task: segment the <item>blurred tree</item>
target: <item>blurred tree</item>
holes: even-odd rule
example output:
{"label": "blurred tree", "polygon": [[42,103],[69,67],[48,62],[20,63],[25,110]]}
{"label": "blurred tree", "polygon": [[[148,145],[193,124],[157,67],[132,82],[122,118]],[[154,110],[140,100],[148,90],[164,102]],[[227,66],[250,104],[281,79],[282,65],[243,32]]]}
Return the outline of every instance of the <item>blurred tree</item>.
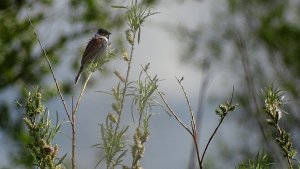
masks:
{"label": "blurred tree", "polygon": [[[43,87],[44,96],[49,99],[57,94],[53,86],[47,84],[47,78],[50,72],[44,58],[43,54],[38,45],[32,29],[28,21],[27,12],[29,12],[31,19],[38,29],[42,42],[54,68],[59,66],[63,59],[68,59],[69,56],[61,57],[66,54],[66,50],[70,51],[70,49],[65,48],[69,43],[81,37],[85,37],[88,34],[93,34],[100,27],[105,27],[113,33],[118,46],[123,43],[117,38],[118,30],[122,30],[124,24],[123,20],[124,16],[114,13],[110,6],[119,3],[115,0],[106,1],[92,0],[81,1],[81,0],[56,1],[50,0],[33,1],[29,0],[1,0],[0,3],[0,70],[1,74],[0,79],[0,134],[6,138],[7,143],[12,144],[6,149],[12,155],[11,160],[11,165],[22,165],[31,164],[31,159],[24,149],[25,144],[28,139],[23,127],[21,110],[16,109],[16,103],[12,100],[18,100],[22,105],[22,99],[25,93],[24,88],[28,88],[38,85]],[[73,80],[65,80],[59,79],[61,87],[63,90],[64,94],[71,94],[72,90]],[[79,53],[69,68],[71,70],[78,68],[79,61],[81,57]],[[51,27],[48,25],[54,25],[58,16],[64,18],[63,24],[59,25],[60,29],[57,27]],[[155,5],[157,0],[146,0],[141,2],[151,5]],[[47,37],[51,40],[46,39],[42,37]],[[5,146],[1,146],[2,151]]]}
{"label": "blurred tree", "polygon": [[[261,113],[262,106],[261,91],[266,85],[271,84],[286,91],[289,101],[285,109],[289,113],[282,120],[282,124],[290,131],[292,131],[292,135],[296,149],[300,148],[299,138],[300,128],[300,119],[299,108],[300,94],[300,86],[298,85],[300,80],[300,45],[299,41],[300,35],[300,2],[292,0],[283,1],[277,0],[260,0],[250,1],[228,0],[220,4],[215,1],[214,10],[214,16],[211,25],[200,25],[196,28],[192,30],[184,26],[180,26],[178,30],[180,35],[186,35],[186,45],[182,55],[182,61],[193,63],[198,67],[207,65],[207,63],[215,63],[209,65],[217,65],[214,72],[217,73],[222,65],[230,65],[232,80],[237,90],[235,94],[238,99],[242,109],[241,113],[236,114],[237,119],[234,119],[238,125],[245,128],[244,136],[251,135],[257,137],[258,135],[257,143],[266,143],[265,141],[259,142],[272,134],[271,131],[267,130],[264,125],[265,121]],[[239,158],[240,154],[249,155],[255,155],[259,149],[259,144],[255,150],[252,145],[254,139],[242,136],[240,138],[243,143],[239,148],[234,151],[227,153],[224,157],[231,157],[227,160]],[[269,145],[263,145],[274,158],[281,158],[282,154],[276,150],[268,148]]]}

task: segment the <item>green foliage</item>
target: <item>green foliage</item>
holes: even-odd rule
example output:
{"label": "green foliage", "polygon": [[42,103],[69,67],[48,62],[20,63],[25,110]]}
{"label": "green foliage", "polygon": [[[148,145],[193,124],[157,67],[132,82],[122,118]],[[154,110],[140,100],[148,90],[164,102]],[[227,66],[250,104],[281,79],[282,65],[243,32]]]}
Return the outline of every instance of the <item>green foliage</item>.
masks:
{"label": "green foliage", "polygon": [[149,110],[153,104],[152,96],[157,87],[157,79],[151,80],[147,77],[142,81],[142,70],[136,83],[129,81],[130,74],[134,48],[136,35],[138,31],[138,43],[140,40],[141,27],[146,18],[153,15],[147,7],[145,8],[137,3],[137,1],[131,0],[131,6],[127,7],[119,6],[112,6],[116,8],[126,9],[129,29],[125,33],[127,41],[131,46],[131,47],[129,56],[126,49],[122,47],[122,57],[127,65],[126,75],[124,76],[121,71],[116,70],[114,72],[119,81],[116,87],[113,88],[111,94],[115,100],[112,104],[113,113],[108,113],[106,123],[101,125],[101,133],[102,137],[99,144],[95,145],[102,150],[104,154],[102,158],[100,158],[98,165],[103,161],[105,161],[107,169],[114,169],[116,166],[121,165],[123,158],[126,154],[127,150],[125,142],[125,135],[129,126],[120,127],[120,122],[124,113],[124,102],[127,97],[133,96],[132,106],[136,105],[139,117],[139,124],[135,131],[133,138],[134,143],[131,147],[132,161],[131,168],[123,164],[122,163],[123,168],[141,169],[140,161],[143,156],[145,149],[145,142],[147,141],[149,134],[149,118],[150,120]]}
{"label": "green foliage", "polygon": [[242,162],[238,167],[238,169],[270,169],[271,167],[271,161],[270,157],[266,154],[262,153],[258,153],[254,159],[247,160],[249,161],[247,162]]}
{"label": "green foliage", "polygon": [[[281,87],[290,96],[291,104],[285,105],[285,109],[289,111],[289,116],[281,121],[286,128],[293,129],[293,133],[299,133],[300,129],[299,125],[299,118],[297,113],[299,109],[300,92],[299,88],[300,70],[299,44],[300,28],[299,16],[300,10],[300,3],[292,0],[283,1],[279,0],[256,0],[252,1],[226,0],[220,10],[213,11],[214,16],[210,25],[204,25],[199,21],[198,26],[192,28],[187,25],[178,25],[177,31],[189,38],[184,39],[182,53],[182,61],[191,63],[197,67],[204,67],[211,64],[212,70],[221,69],[230,65],[230,75],[235,74],[239,88],[237,96],[242,111],[235,116],[236,125],[240,125],[238,121],[245,121],[241,127],[246,130],[258,123],[257,131],[251,130],[253,133],[259,133],[257,143],[262,145],[269,144],[266,135],[270,130],[264,127],[260,104],[257,100],[257,91],[263,86],[272,82]],[[268,117],[271,123],[277,123],[283,113],[282,109],[275,106],[271,106],[279,112],[273,111],[272,117]],[[245,156],[249,153],[248,147],[243,147],[235,152],[233,150],[232,155]],[[272,146],[268,146],[267,152],[275,159],[282,159],[277,153],[269,153],[273,151]],[[294,147],[299,147],[299,142],[294,142]],[[244,68],[244,72],[241,72],[241,68]],[[179,40],[182,41],[182,35]]]}
{"label": "green foliage", "polygon": [[[103,155],[99,160],[97,166],[104,162],[107,169],[113,169],[120,165],[125,169],[142,169],[141,161],[146,149],[145,144],[148,140],[150,135],[149,126],[152,108],[156,103],[155,90],[158,90],[159,79],[155,76],[151,79],[147,73],[149,63],[143,68],[136,81],[130,81],[131,65],[135,44],[141,40],[141,29],[146,19],[154,14],[147,5],[154,4],[157,0],[148,0],[142,1],[132,0],[128,6],[112,6],[112,7],[127,10],[121,14],[113,14],[108,6],[114,1],[105,1],[89,0],[85,1],[71,0],[69,5],[72,11],[79,11],[71,14],[72,24],[85,24],[84,28],[78,32],[61,35],[51,44],[47,45],[46,50],[54,66],[58,65],[61,57],[57,57],[60,50],[71,40],[82,35],[99,26],[122,29],[126,19],[129,27],[125,32],[125,38],[131,47],[129,55],[125,48],[121,49],[122,57],[127,65],[127,71],[114,71],[119,81],[112,91],[114,101],[111,106],[113,112],[107,113],[105,124],[100,124],[101,134],[100,144],[93,145],[103,151]],[[12,87],[16,88],[16,82],[22,85],[42,84],[44,79],[49,73],[47,65],[43,63],[43,53],[34,51],[36,44],[34,35],[26,18],[20,17],[20,12],[30,7],[34,8],[39,5],[51,7],[53,1],[45,0],[37,2],[3,0],[0,4],[0,21],[3,25],[0,29],[0,71],[5,72],[1,77],[0,90],[5,90]],[[28,130],[28,135],[22,132],[22,123],[16,119],[16,124],[11,120],[9,104],[4,102],[0,105],[1,116],[0,121],[0,127],[16,139],[22,140],[30,151],[34,165],[40,168],[62,168],[62,163],[66,155],[57,159],[58,145],[51,143],[61,127],[58,121],[58,114],[55,126],[49,116],[49,112],[43,105],[41,91],[38,87],[34,92],[28,94],[26,98],[25,116],[23,120]],[[228,0],[229,7],[231,14],[243,13],[242,7],[247,7],[247,12],[257,11],[262,5],[271,4],[270,10],[261,10],[255,15],[247,15],[248,19],[254,16],[259,20],[254,38],[268,50],[270,57],[275,53],[281,63],[287,66],[289,71],[298,78],[300,73],[299,65],[299,45],[298,40],[300,36],[299,25],[288,22],[284,19],[288,5],[278,1],[242,1]],[[282,129],[279,125],[279,121],[282,116],[283,95],[281,90],[270,87],[264,91],[265,103],[264,109],[268,117],[266,122],[278,132],[275,140],[281,149],[289,164],[290,168],[294,167],[292,161],[296,154],[295,150],[291,141],[291,134]],[[206,146],[202,156],[197,151],[201,169],[206,150],[226,115],[235,109],[237,105],[232,103],[232,99],[218,106],[216,113],[221,119]],[[258,154],[255,159],[240,164],[238,169],[264,169],[270,168],[270,158],[263,154]],[[195,145],[198,151],[198,132],[190,103],[181,83],[182,79],[177,79],[185,95],[191,113],[191,130],[172,112],[181,125],[186,128],[193,138]],[[121,125],[122,115],[128,115],[124,105],[127,98],[132,98],[132,116],[139,116],[138,125]],[[87,70],[91,72],[104,69],[104,64],[113,59],[116,54],[114,50],[109,49],[107,55],[92,63]],[[195,31],[196,35],[184,29],[186,36],[194,43],[189,46],[189,54],[196,54],[199,30]],[[212,40],[208,44],[219,58],[222,53],[221,45],[222,41]],[[44,11],[37,11],[31,19],[35,24],[39,25],[46,20]],[[299,92],[294,83],[281,81],[297,98]],[[132,145],[128,144],[126,136],[130,127],[135,127]],[[130,146],[132,161],[130,166],[124,164],[123,160],[128,151]],[[42,92],[47,94],[43,101],[47,101],[52,96],[57,96],[49,86],[50,90]],[[72,92],[72,86],[65,83],[62,87],[66,93]],[[69,118],[72,124],[76,123],[75,116],[80,99],[79,100],[72,117],[73,121]],[[26,153],[21,154],[22,160],[31,162]],[[224,32],[232,36],[233,29],[228,28]],[[163,94],[158,92],[164,101]],[[206,60],[201,65],[205,67]],[[75,60],[75,66],[79,60]],[[173,110],[167,105],[171,112]]]}
{"label": "green foliage", "polygon": [[261,17],[261,26],[258,31],[258,34],[262,41],[270,52],[279,52],[281,55],[282,63],[288,66],[292,66],[290,71],[299,78],[300,76],[300,62],[298,54],[300,51],[300,44],[297,42],[300,37],[300,24],[292,23],[284,18],[287,13],[289,8],[286,3],[275,3],[273,9],[269,11],[266,15]]}
{"label": "green foliage", "polygon": [[229,112],[234,111],[237,105],[233,105],[232,102],[226,102],[226,104],[220,104],[216,110],[215,109],[216,114],[222,118],[224,118]]}
{"label": "green foliage", "polygon": [[[139,115],[139,126],[143,117],[147,117],[149,113],[149,111],[151,111],[152,106],[157,105],[156,100],[155,102],[156,97],[154,96],[154,92],[157,90],[158,86],[158,82],[159,80],[157,76],[156,76],[152,79],[146,76],[143,81],[142,76],[144,71],[148,71],[146,70],[148,69],[150,64],[147,64],[144,69],[140,72],[139,78],[136,82],[136,88],[135,86],[131,87],[133,88],[132,92],[133,98],[133,104],[137,107]],[[146,123],[148,121],[147,119]]]}
{"label": "green foliage", "polygon": [[[134,38],[136,33],[138,32],[138,43],[140,42],[141,28],[142,25],[146,18],[150,17],[149,16],[157,14],[159,12],[151,12],[150,8],[146,7],[145,8],[143,4],[139,4],[137,0],[132,0],[130,6],[112,6],[113,8],[117,8],[126,9],[127,11],[127,16],[128,24],[130,28],[126,33],[128,42],[131,44],[134,44]],[[134,36],[131,35],[130,30],[134,35]]]}
{"label": "green foliage", "polygon": [[270,126],[274,127],[276,130],[279,136],[275,137],[275,140],[281,149],[285,158],[287,159],[289,166],[290,169],[294,168],[293,167],[292,161],[297,152],[296,151],[293,147],[291,140],[290,134],[280,127],[279,122],[279,121],[282,116],[283,111],[281,108],[283,101],[284,96],[281,90],[279,89],[274,89],[272,85],[271,87],[267,87],[263,92],[265,100],[265,105],[264,107],[265,111],[269,118],[266,120]]}
{"label": "green foliage", "polygon": [[112,89],[112,94],[115,100],[115,103],[112,104],[112,109],[118,114],[122,113],[121,112],[122,106],[122,102],[123,98],[122,93],[120,86],[120,83],[118,83],[117,87]]}
{"label": "green foliage", "polygon": [[[14,84],[17,80],[22,79],[25,83],[30,84],[33,82],[40,82],[40,77],[44,76],[46,72],[42,71],[42,67],[35,67],[32,65],[38,65],[40,61],[40,55],[33,55],[32,51],[35,45],[35,41],[32,40],[34,36],[33,32],[31,31],[29,22],[25,19],[21,20],[17,18],[19,11],[16,10],[21,7],[13,6],[1,10],[0,21],[2,25],[0,29],[0,72],[6,72],[1,75],[0,90],[4,89],[10,85]],[[44,18],[42,14],[38,14],[31,19],[35,22],[39,22]]]}
{"label": "green foliage", "polygon": [[104,67],[105,63],[106,63],[112,60],[115,56],[115,52],[113,48],[108,47],[107,52],[104,56],[100,57],[97,57],[99,58],[93,61],[93,62],[88,65],[87,70],[90,72],[95,72],[97,70],[102,71]]}
{"label": "green foliage", "polygon": [[144,80],[142,80],[142,75],[148,70],[149,66],[149,64],[147,64],[144,69],[140,72],[139,78],[136,83],[132,83],[137,85],[133,87],[132,86],[133,90],[131,94],[133,97],[133,101],[132,101],[136,108],[139,116],[139,121],[138,126],[135,130],[134,136],[133,137],[134,143],[131,147],[132,162],[131,167],[125,166],[124,164],[123,168],[139,169],[143,168],[142,167],[140,163],[141,160],[144,156],[145,148],[145,144],[148,139],[150,134],[149,127],[149,121],[152,115],[150,112],[152,110],[152,106],[158,105],[155,101],[155,93],[153,93],[157,90],[158,86],[158,79],[156,75],[155,78],[151,79],[147,76],[144,77]]}
{"label": "green foliage", "polygon": [[[142,167],[140,163],[141,159],[144,157],[145,147],[145,142],[148,140],[150,132],[149,134],[148,124],[149,126],[149,120],[151,116],[146,117],[148,118],[144,118],[143,127],[140,127],[136,128],[133,139],[134,141],[134,145],[131,146],[132,162],[131,169],[141,169]],[[130,167],[124,166],[122,167],[124,168],[128,168]]]}
{"label": "green foliage", "polygon": [[281,118],[284,111],[281,108],[281,106],[285,103],[283,102],[284,96],[283,91],[279,89],[274,89],[272,85],[271,87],[267,87],[263,92],[264,97],[265,101],[265,106],[264,108],[270,119],[267,119],[268,122],[272,125],[272,124],[274,125],[278,124],[280,118]]}
{"label": "green foliage", "polygon": [[[0,31],[0,71],[2,72],[0,80],[0,89],[1,93],[5,93],[9,92],[17,95],[15,99],[21,102],[25,99],[26,93],[22,92],[22,88],[32,85],[38,85],[43,86],[44,102],[57,95],[52,82],[49,87],[49,82],[45,83],[50,72],[41,50],[37,50],[37,42],[35,38],[26,14],[28,10],[32,22],[37,26],[37,28],[45,26],[48,24],[55,25],[52,20],[54,15],[57,11],[62,12],[55,8],[70,8],[71,13],[59,13],[71,19],[65,21],[66,25],[70,24],[68,31],[64,32],[58,31],[54,26],[50,31],[38,30],[38,33],[42,33],[47,39],[41,39],[42,43],[47,42],[45,46],[45,50],[51,62],[54,69],[60,64],[63,58],[70,58],[66,55],[68,51],[64,52],[64,56],[62,58],[62,50],[70,42],[94,31],[101,27],[105,27],[110,29],[121,29],[124,24],[124,17],[121,15],[115,15],[110,9],[106,7],[114,1],[104,1],[92,0],[84,1],[72,0],[65,3],[63,7],[59,6],[53,7],[60,1],[44,0],[37,1],[23,0],[19,1],[9,0],[2,0],[0,3],[0,20],[1,24]],[[0,133],[6,135],[2,138],[8,139],[17,152],[12,152],[12,163],[18,163],[26,159],[26,153],[23,154],[26,140],[20,137],[26,135],[24,129],[21,123],[22,119],[20,115],[16,113],[16,107],[11,98],[6,98],[2,97],[0,107],[4,111],[0,111]],[[64,94],[69,94],[73,92],[72,85],[74,81],[60,80],[61,89]],[[79,56],[74,60],[69,63],[70,69],[78,70],[79,57],[81,57],[81,52],[77,52]],[[83,29],[75,29],[79,25],[84,25]],[[74,48],[68,48],[69,51],[79,50]],[[21,155],[22,153],[22,157],[15,157]],[[51,41],[47,38],[51,37]]]}
{"label": "green foliage", "polygon": [[57,162],[55,161],[58,160],[57,155],[59,148],[57,144],[52,144],[52,141],[58,132],[61,126],[58,122],[58,114],[57,119],[55,126],[52,126],[52,122],[49,118],[49,113],[44,107],[42,103],[42,95],[40,87],[33,92],[29,92],[26,103],[24,122],[28,130],[31,141],[28,144],[28,148],[30,151],[33,158],[34,165],[38,167],[43,169],[47,168],[52,169],[57,169],[62,168],[61,164],[63,160],[66,155]]}
{"label": "green foliage", "polygon": [[99,125],[101,126],[101,143],[99,144],[93,145],[98,148],[99,148],[104,151],[104,155],[99,161],[97,165],[97,166],[104,160],[105,160],[107,167],[105,168],[110,169],[114,169],[116,166],[121,165],[122,159],[125,155],[127,151],[125,148],[126,146],[125,139],[125,135],[128,129],[128,126],[124,128],[117,132],[115,132],[115,126],[118,120],[117,119],[113,114],[108,114],[107,117],[105,125],[103,124]]}

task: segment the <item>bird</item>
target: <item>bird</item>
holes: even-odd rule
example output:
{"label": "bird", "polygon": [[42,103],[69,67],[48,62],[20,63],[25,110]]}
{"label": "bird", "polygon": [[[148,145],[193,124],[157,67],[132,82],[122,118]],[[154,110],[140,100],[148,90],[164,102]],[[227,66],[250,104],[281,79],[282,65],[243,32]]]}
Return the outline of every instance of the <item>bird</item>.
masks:
{"label": "bird", "polygon": [[88,43],[83,54],[81,61],[81,65],[79,70],[75,78],[75,85],[77,84],[79,80],[83,70],[85,69],[85,67],[97,59],[105,55],[109,42],[109,37],[111,34],[110,32],[102,28],[101,27]]}

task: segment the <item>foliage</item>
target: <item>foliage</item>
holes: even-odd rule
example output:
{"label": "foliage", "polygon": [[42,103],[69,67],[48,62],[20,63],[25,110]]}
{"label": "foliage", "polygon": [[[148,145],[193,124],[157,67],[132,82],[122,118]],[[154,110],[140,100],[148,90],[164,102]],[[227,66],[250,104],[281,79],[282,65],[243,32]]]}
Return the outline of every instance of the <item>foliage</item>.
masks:
{"label": "foliage", "polygon": [[[49,70],[42,60],[42,55],[47,53],[55,68],[60,62],[59,52],[68,42],[88,32],[98,26],[100,22],[108,28],[121,27],[127,24],[124,41],[128,42],[129,49],[120,47],[121,55],[127,67],[126,71],[115,70],[115,74],[119,81],[110,93],[114,99],[111,107],[112,111],[107,114],[105,123],[100,124],[100,136],[99,143],[93,146],[98,148],[103,152],[103,156],[99,158],[98,165],[106,165],[106,169],[114,169],[121,165],[123,169],[142,169],[141,161],[146,149],[145,145],[150,135],[149,127],[152,114],[152,107],[156,105],[157,94],[160,96],[166,108],[187,131],[192,137],[197,154],[200,169],[204,168],[203,163],[206,151],[225,117],[236,108],[236,104],[232,104],[233,94],[231,99],[224,104],[220,104],[215,113],[220,117],[220,121],[209,139],[206,145],[199,145],[198,131],[191,104],[182,84],[183,78],[176,80],[181,88],[188,106],[191,118],[190,126],[184,124],[164,98],[164,93],[158,90],[158,76],[151,77],[148,73],[149,64],[143,66],[138,77],[132,81],[130,76],[132,71],[131,66],[136,45],[141,41],[142,27],[145,20],[158,12],[152,12],[148,5],[157,1],[140,1],[134,0],[130,1],[128,6],[111,6],[115,8],[124,9],[124,14],[112,13],[109,7],[112,1],[97,1],[91,0],[85,1],[71,0],[69,4],[71,9],[82,9],[77,13],[71,13],[71,26],[83,22],[86,27],[81,30],[58,36],[52,44],[46,45],[45,51],[39,52],[34,51],[36,44],[33,32],[29,28],[30,24],[20,15],[19,11],[24,11],[29,6],[33,8],[34,15],[31,19],[35,24],[39,25],[48,18],[43,11],[39,11],[36,5],[51,6],[53,2],[45,0],[35,3],[28,1],[14,2],[7,0],[0,3],[0,19],[4,26],[0,28],[0,43],[0,69],[4,72],[0,86],[0,90],[5,90],[9,88],[19,88],[20,86],[14,84],[18,81],[20,85],[40,85],[45,86],[45,93],[51,93],[50,86],[44,84],[45,77],[49,74]],[[299,90],[293,82],[299,80],[298,43],[294,38],[299,36],[298,24],[292,24],[284,18],[289,5],[279,1],[273,2],[266,1],[244,2],[228,0],[229,15],[246,14],[245,21],[252,21],[254,15],[258,25],[249,22],[249,28],[232,27],[231,22],[225,29],[226,37],[235,46],[241,56],[248,89],[241,92],[248,91],[247,99],[253,99],[253,102],[249,101],[242,105],[251,107],[252,102],[256,107],[256,113],[252,108],[248,110],[257,116],[256,120],[260,123],[261,116],[255,93],[255,86],[261,83],[253,84],[253,79],[262,78],[267,74],[261,73],[255,74],[263,69],[254,69],[261,64],[254,65],[249,55],[248,47],[256,47],[254,42],[259,42],[263,51],[267,51],[267,57],[276,56],[275,64],[270,64],[274,70],[279,72],[277,79],[284,79],[280,82],[295,99],[299,99]],[[26,150],[19,156],[40,168],[63,168],[62,163],[66,155],[61,158],[57,158],[59,146],[52,143],[60,127],[57,113],[55,126],[49,116],[49,111],[45,110],[42,99],[41,91],[38,87],[34,92],[23,92],[17,91],[18,97],[26,94],[26,108],[23,120],[28,130],[27,134],[23,132],[22,123],[17,120],[13,121],[9,113],[12,106],[4,102],[0,107],[1,112],[0,127],[11,137],[23,143],[19,145],[27,145],[30,157],[26,156]],[[267,123],[274,129],[276,135],[274,138],[288,162],[290,168],[295,168],[297,160],[295,161],[296,151],[292,142],[291,134],[282,128],[279,124],[284,111],[281,107],[284,103],[282,91],[269,86],[263,92],[265,101],[264,108]],[[117,55],[114,50],[110,48],[106,56],[89,65],[89,76],[85,82],[74,108],[72,97],[72,112],[68,112],[67,107],[61,93],[53,72],[52,73],[72,128],[72,169],[76,168],[75,154],[76,138],[76,120],[75,116],[81,98],[92,72],[105,69],[105,64]],[[270,158],[263,154],[258,154],[255,159],[239,164],[239,169],[253,168],[257,169],[264,168],[270,168]],[[131,108],[134,125],[121,123],[123,116],[128,115],[126,107],[126,99],[132,99]],[[215,53],[217,58],[221,55],[222,41],[211,40],[208,44]],[[193,36],[193,32],[186,35],[191,39],[190,51],[186,54],[192,54],[197,48],[198,32],[196,29],[197,36]],[[132,164],[124,164],[124,159],[130,147],[131,152]],[[62,86],[64,93],[68,94],[72,90],[67,81]],[[289,79],[290,83],[285,81],[286,77],[281,75],[286,72],[290,75],[295,75],[296,79]],[[134,128],[131,145],[127,139],[130,128]],[[266,4],[270,5],[270,10],[265,10],[255,13],[259,9]],[[212,61],[206,58],[200,65],[204,66]],[[278,69],[278,63],[289,68],[285,70]],[[204,146],[204,151],[200,155],[199,146]],[[79,67],[77,58],[72,66]],[[135,117],[138,117],[138,124],[135,124]],[[46,95],[44,101],[52,97]],[[241,7],[246,7],[245,14]],[[291,114],[292,118],[297,116]]]}
{"label": "foliage", "polygon": [[[235,86],[239,86],[236,95],[242,112],[237,114],[235,121],[237,126],[239,121],[245,121],[241,127],[244,130],[253,134],[258,134],[258,144],[270,144],[267,136],[270,132],[263,122],[262,112],[261,108],[263,103],[259,102],[258,96],[261,88],[267,84],[273,83],[282,88],[290,98],[290,104],[285,105],[285,109],[289,110],[289,116],[281,120],[287,129],[292,129],[294,133],[299,133],[300,129],[298,124],[300,119],[297,113],[299,111],[300,89],[298,85],[300,77],[299,65],[300,61],[299,52],[299,48],[300,22],[299,21],[300,3],[292,0],[284,1],[277,0],[273,1],[256,0],[252,1],[226,0],[223,6],[217,3],[213,4],[215,10],[211,24],[198,24],[198,26],[191,28],[186,25],[179,25],[176,32],[180,35],[185,35],[185,37],[179,36],[180,40],[185,42],[181,50],[182,61],[191,63],[197,67],[207,67],[211,71],[216,71],[211,76],[218,76],[221,68],[227,68],[230,64],[230,70],[227,74],[236,76]],[[246,146],[242,146],[229,154],[234,156],[243,151],[246,159],[251,151]],[[273,158],[283,158],[278,156],[278,152],[272,153],[273,149],[270,145],[265,151]],[[294,146],[299,148],[299,142],[295,142]],[[249,131],[249,128],[253,126],[258,126]],[[242,138],[245,143],[247,143],[247,139]]]}
{"label": "foliage", "polygon": [[[54,138],[58,132],[60,128],[61,124],[58,123],[58,114],[57,119],[55,126],[52,126],[51,118],[49,120],[49,113],[44,107],[42,103],[42,96],[41,89],[39,88],[33,92],[29,92],[27,98],[25,112],[24,122],[28,130],[31,141],[28,144],[28,148],[30,151],[33,158],[33,164],[40,168],[45,169],[45,168],[56,169],[62,168],[61,164],[66,155],[60,159],[57,158],[59,147],[57,144],[51,144]],[[60,160],[56,162],[56,160]]]}
{"label": "foliage", "polygon": [[[140,161],[143,156],[145,149],[144,145],[148,138],[149,134],[149,120],[151,116],[149,113],[153,104],[152,96],[157,86],[156,81],[151,81],[146,77],[144,81],[141,80],[142,70],[136,83],[129,81],[132,61],[134,54],[133,55],[136,37],[139,43],[141,36],[141,27],[146,18],[157,13],[152,13],[148,7],[144,7],[136,1],[132,0],[129,6],[112,6],[113,8],[122,9],[126,9],[127,21],[129,28],[125,32],[126,41],[130,44],[130,55],[124,47],[122,50],[122,57],[127,66],[126,75],[124,76],[121,71],[115,70],[115,74],[119,81],[116,87],[113,88],[111,94],[115,100],[111,107],[114,112],[107,115],[105,124],[101,124],[101,138],[100,143],[95,145],[103,151],[104,155],[100,159],[97,166],[104,160],[107,169],[113,169],[120,164],[124,168],[141,169]],[[135,130],[134,136],[133,137],[134,143],[131,147],[132,161],[131,168],[122,163],[127,151],[125,140],[125,135],[130,125],[120,127],[123,114],[124,114],[124,109],[125,97],[133,96],[133,102],[137,109],[139,117],[139,123]]]}
{"label": "foliage", "polygon": [[99,165],[104,159],[107,166],[107,169],[114,168],[122,163],[124,157],[127,151],[125,148],[126,148],[125,137],[125,135],[128,129],[128,126],[122,129],[117,133],[116,134],[114,129],[117,121],[116,116],[115,118],[113,114],[108,114],[105,125],[102,124],[100,125],[101,129],[101,144],[96,144],[95,147],[99,148],[104,151],[104,155],[99,161],[97,165]]}
{"label": "foliage", "polygon": [[275,139],[277,143],[283,152],[283,156],[287,159],[289,166],[290,169],[294,168],[293,167],[292,161],[295,156],[297,152],[293,146],[292,142],[291,141],[290,133],[286,132],[279,124],[279,121],[282,116],[283,112],[284,112],[281,107],[283,103],[284,96],[281,90],[279,89],[274,89],[273,86],[271,87],[267,87],[263,92],[265,100],[265,104],[264,108],[266,113],[267,113],[268,117],[267,121],[269,125],[275,128],[279,136],[275,137]]}
{"label": "foliage", "polygon": [[[0,2],[0,19],[1,23],[0,34],[0,70],[2,72],[0,83],[1,98],[0,110],[0,129],[1,133],[6,135],[4,138],[8,139],[17,152],[7,152],[12,154],[12,163],[22,163],[28,161],[24,150],[27,136],[21,123],[22,119],[20,115],[16,113],[16,105],[12,103],[14,99],[22,102],[25,98],[27,93],[23,90],[24,86],[36,85],[43,86],[44,99],[47,101],[56,96],[55,86],[49,84],[47,79],[51,73],[43,57],[43,51],[37,50],[37,42],[35,38],[26,14],[28,11],[34,25],[38,27],[47,27],[47,31],[41,29],[38,33],[47,36],[42,36],[41,43],[48,42],[45,46],[45,50],[51,61],[53,68],[60,66],[63,58],[69,58],[68,52],[79,50],[72,48],[64,48],[71,42],[92,33],[100,27],[105,27],[111,30],[113,29],[117,30],[121,29],[125,23],[123,15],[112,13],[109,7],[115,1],[105,1],[91,0],[85,1],[71,0],[64,3],[59,6],[60,0],[53,1],[47,0],[36,1],[24,0],[20,1],[8,0],[4,0]],[[72,93],[73,76],[70,78],[62,80],[60,85],[63,93],[68,94]],[[53,22],[54,17],[63,16],[64,22],[68,29],[67,31],[62,31],[61,27],[57,28]],[[77,70],[79,66],[79,62],[80,52],[78,51],[77,57],[71,60],[65,69]],[[149,0],[144,3],[153,5],[158,2],[154,0]],[[7,92],[17,96],[13,98],[6,98]],[[85,25],[81,29],[77,29],[79,25]],[[122,44],[122,41],[118,40],[118,45]],[[104,66],[102,69],[107,70]],[[62,9],[70,9],[68,10],[60,10]],[[69,10],[69,13],[64,12]],[[18,154],[23,157],[18,157]]]}
{"label": "foliage", "polygon": [[243,163],[238,166],[238,169],[270,169],[271,167],[271,162],[270,157],[266,154],[262,153],[258,153],[254,159],[247,160],[249,161],[247,162],[241,162]]}

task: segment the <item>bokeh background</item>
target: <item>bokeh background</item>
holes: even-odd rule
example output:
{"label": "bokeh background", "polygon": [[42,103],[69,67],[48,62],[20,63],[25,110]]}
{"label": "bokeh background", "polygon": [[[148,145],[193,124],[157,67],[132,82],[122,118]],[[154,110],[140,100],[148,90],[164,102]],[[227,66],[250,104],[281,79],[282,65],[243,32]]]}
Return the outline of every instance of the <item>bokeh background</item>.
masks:
{"label": "bokeh background", "polygon": [[[263,120],[263,115],[257,115],[258,109],[262,110],[263,100],[260,90],[271,84],[284,90],[286,95],[285,114],[281,121],[284,128],[291,132],[295,148],[299,151],[300,116],[299,112],[300,44],[300,2],[295,0],[281,1],[277,0],[267,1],[259,0],[253,1],[225,0],[200,1],[196,0],[178,1],[143,0],[144,5],[149,5],[153,11],[161,12],[148,18],[142,28],[141,41],[134,52],[133,67],[134,71],[131,75],[132,81],[139,74],[140,65],[150,62],[150,73],[161,78],[160,89],[164,92],[169,103],[185,123],[189,124],[190,120],[186,103],[175,77],[184,77],[183,84],[190,98],[192,106],[199,119],[200,145],[201,150],[219,121],[214,111],[217,106],[230,98],[233,85],[235,88],[234,101],[239,104],[238,110],[228,116],[215,137],[209,149],[205,165],[209,168],[234,168],[244,160],[255,157],[258,152],[263,150],[267,153],[274,152],[273,157],[279,164],[283,158],[274,143],[264,139],[257,119]],[[62,122],[67,119],[45,60],[28,21],[28,12],[36,27],[37,31],[55,69],[55,74],[63,89],[67,103],[71,105],[71,96],[77,96],[81,87],[72,85],[85,45],[100,26],[112,31],[111,44],[117,53],[117,58],[107,64],[104,72],[93,74],[92,81],[83,98],[78,115],[78,168],[94,168],[102,152],[90,147],[100,141],[100,123],[104,122],[104,118],[111,109],[112,97],[98,91],[110,91],[117,82],[117,78],[112,75],[114,70],[125,71],[125,65],[120,56],[121,47],[126,46],[125,39],[126,22],[123,9],[111,9],[112,5],[127,5],[129,1],[107,0],[89,0],[85,1],[75,0],[43,0],[39,1],[25,0],[1,0],[0,5],[0,91],[0,168],[26,168],[27,156],[23,140],[26,130],[22,121],[23,109],[17,106],[16,101],[22,103],[25,93],[38,85],[42,86],[44,97],[47,107],[54,117],[57,111]],[[190,164],[192,141],[188,134],[173,117],[169,117],[160,107],[153,109],[154,114],[150,123],[150,138],[146,145],[145,157],[142,163],[145,168],[171,168],[176,169],[193,168]],[[68,137],[71,133],[68,122],[64,124],[55,141],[60,147],[61,156],[66,153],[70,154],[71,142]],[[133,124],[130,112],[130,100],[127,100],[127,109],[124,123]],[[128,141],[130,141],[132,129],[128,133]],[[263,132],[273,132],[267,129]],[[267,147],[273,147],[271,152]]]}

